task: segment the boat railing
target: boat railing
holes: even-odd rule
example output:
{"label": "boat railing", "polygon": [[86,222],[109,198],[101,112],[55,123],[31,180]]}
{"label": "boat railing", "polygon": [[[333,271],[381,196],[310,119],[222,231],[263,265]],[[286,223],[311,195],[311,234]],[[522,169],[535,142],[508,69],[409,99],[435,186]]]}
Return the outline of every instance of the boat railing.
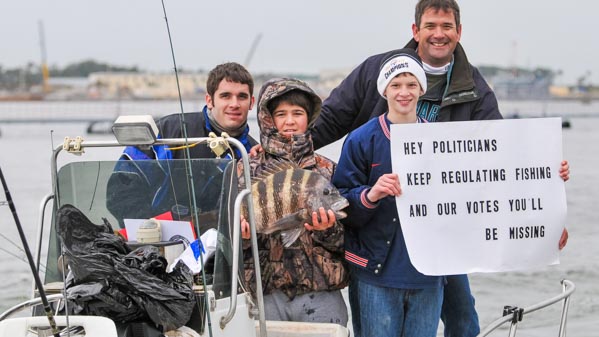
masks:
{"label": "boat railing", "polygon": [[[2,313],[0,313],[0,321],[10,317],[16,313],[30,308],[34,308],[43,304],[41,297],[36,297],[29,300],[20,303],[8,309]],[[56,303],[55,308],[59,309],[60,305],[64,298],[62,292],[57,294],[52,294],[47,296],[48,303]],[[56,309],[54,313],[55,315],[59,312]]]}
{"label": "boat railing", "polygon": [[227,324],[231,321],[236,311],[237,299],[237,292],[239,257],[239,249],[240,241],[239,243],[240,233],[240,215],[241,204],[243,200],[250,192],[247,188],[239,193],[235,201],[234,215],[233,219],[234,223],[233,228],[233,259],[231,277],[232,275],[231,288],[230,305],[229,310],[225,316],[221,317],[220,324],[221,329],[224,329]]}
{"label": "boat railing", "polygon": [[562,287],[562,293],[533,305],[523,308],[511,306],[504,306],[503,316],[489,324],[478,336],[479,337],[489,336],[489,334],[505,324],[510,322],[509,334],[508,336],[512,337],[516,336],[516,333],[519,322],[523,320],[525,316],[539,310],[550,306],[559,302],[563,302],[558,337],[564,337],[566,329],[567,317],[569,306],[570,298],[575,289],[575,284],[571,281],[565,279],[561,281]]}
{"label": "boat railing", "polygon": [[[40,203],[38,225],[37,236],[35,244],[36,249],[35,256],[36,270],[39,274],[40,270],[41,262],[40,263],[41,258],[42,244],[44,232],[45,215],[46,209],[50,201],[54,199],[54,195],[51,193],[46,195]],[[35,281],[32,281],[32,289],[31,298],[35,297],[35,293],[36,287]]]}
{"label": "boat railing", "polygon": [[[37,263],[39,271],[39,262],[42,246],[42,240],[45,230],[44,226],[46,209],[52,200],[54,204],[54,212],[61,203],[57,185],[58,177],[58,154],[67,152],[77,154],[81,154],[85,148],[102,148],[124,146],[116,141],[87,141],[78,137],[73,139],[67,138],[62,146],[57,147],[53,152],[51,160],[52,182],[52,193],[45,196],[40,205],[40,217],[38,225],[36,248]],[[233,230],[234,234],[233,247],[234,251],[232,269],[232,277],[230,307],[228,313],[221,317],[220,324],[222,330],[229,323],[235,314],[235,308],[237,300],[239,260],[240,230],[240,223],[239,207],[244,198],[251,199],[251,190],[247,186],[238,192],[235,202],[235,210],[233,220],[234,225]],[[242,161],[244,169],[244,181],[251,181],[248,155],[243,144],[234,138],[225,137],[202,137],[200,138],[176,139],[159,139],[152,145],[160,145],[175,146],[189,144],[206,144],[211,148],[221,145],[238,149],[242,156]],[[266,325],[263,304],[259,264],[256,264],[256,297],[258,310],[259,336],[266,336]],[[252,203],[249,199],[247,203],[248,211],[248,220],[250,224],[252,253],[255,260],[259,260],[257,247],[255,223]],[[34,299],[11,308],[4,313],[1,320],[25,308],[34,307],[39,299]],[[49,295],[54,301],[62,299],[63,294]],[[34,285],[33,294],[37,290]]]}

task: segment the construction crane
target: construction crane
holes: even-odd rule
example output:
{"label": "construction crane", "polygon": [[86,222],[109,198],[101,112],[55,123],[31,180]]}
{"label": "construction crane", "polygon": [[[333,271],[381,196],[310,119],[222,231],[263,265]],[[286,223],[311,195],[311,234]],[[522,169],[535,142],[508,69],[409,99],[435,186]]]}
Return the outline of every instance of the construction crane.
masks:
{"label": "construction crane", "polygon": [[43,92],[47,94],[50,90],[49,81],[49,72],[47,64],[47,59],[45,41],[44,29],[43,22],[39,19],[38,23],[40,43],[41,57],[41,69],[43,84]]}
{"label": "construction crane", "polygon": [[247,68],[249,68],[250,63],[252,59],[256,49],[262,37],[262,33],[258,33],[254,40],[253,41],[251,46],[245,59],[244,66]]}

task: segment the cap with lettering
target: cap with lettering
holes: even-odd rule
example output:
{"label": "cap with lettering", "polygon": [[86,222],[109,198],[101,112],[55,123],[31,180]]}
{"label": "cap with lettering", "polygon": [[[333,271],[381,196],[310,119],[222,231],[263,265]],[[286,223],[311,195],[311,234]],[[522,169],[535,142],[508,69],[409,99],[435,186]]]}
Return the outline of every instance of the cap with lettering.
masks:
{"label": "cap with lettering", "polygon": [[427,79],[420,59],[416,52],[413,49],[405,48],[399,50],[385,60],[382,64],[377,81],[377,88],[380,95],[386,99],[384,93],[387,86],[393,78],[402,73],[410,73],[416,77],[423,91],[426,92],[427,88]]}

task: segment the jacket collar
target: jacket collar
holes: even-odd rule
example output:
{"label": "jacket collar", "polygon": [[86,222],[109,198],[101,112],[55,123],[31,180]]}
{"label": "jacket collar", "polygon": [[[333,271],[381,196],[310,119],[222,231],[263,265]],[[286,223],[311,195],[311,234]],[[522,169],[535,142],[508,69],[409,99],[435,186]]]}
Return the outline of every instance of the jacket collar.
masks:
{"label": "jacket collar", "polygon": [[[385,137],[390,141],[391,139],[391,134],[390,129],[391,124],[392,124],[388,118],[388,116],[389,112],[386,112],[378,117],[378,121],[382,131]],[[425,119],[417,115],[417,119],[416,123],[427,123],[429,122]]]}
{"label": "jacket collar", "polygon": [[[456,103],[456,99],[462,102],[462,97],[467,98],[463,95],[458,94],[471,91],[471,95],[465,95],[468,97],[472,97],[477,98],[477,95],[475,91],[475,85],[472,73],[472,67],[468,60],[465,52],[461,44],[458,43],[454,52],[454,60],[453,65],[448,74],[448,82],[449,84],[444,96],[442,105]],[[405,48],[417,49],[418,44],[413,38],[406,44]]]}

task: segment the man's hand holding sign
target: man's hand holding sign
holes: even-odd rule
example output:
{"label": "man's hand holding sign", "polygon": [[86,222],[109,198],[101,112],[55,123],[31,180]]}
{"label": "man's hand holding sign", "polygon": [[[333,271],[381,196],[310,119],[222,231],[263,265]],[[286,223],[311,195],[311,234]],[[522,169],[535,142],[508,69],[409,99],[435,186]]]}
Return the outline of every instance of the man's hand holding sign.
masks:
{"label": "man's hand holding sign", "polygon": [[430,275],[445,275],[475,272],[491,272],[526,269],[559,263],[559,251],[568,239],[564,227],[566,216],[566,200],[564,182],[568,178],[569,168],[562,160],[561,120],[556,118],[420,124],[395,124],[391,126],[391,147],[393,170],[399,177],[402,195],[396,198],[400,220],[411,262],[420,272]]}

